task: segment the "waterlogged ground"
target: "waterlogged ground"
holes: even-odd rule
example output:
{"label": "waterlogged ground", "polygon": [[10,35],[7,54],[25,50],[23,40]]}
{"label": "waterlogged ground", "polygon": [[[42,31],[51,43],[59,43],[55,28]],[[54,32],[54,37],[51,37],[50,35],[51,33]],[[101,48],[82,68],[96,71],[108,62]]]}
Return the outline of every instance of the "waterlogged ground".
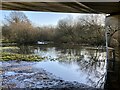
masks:
{"label": "waterlogged ground", "polygon": [[46,46],[42,45],[44,46],[27,46],[17,47],[20,49],[16,50],[11,49],[13,50],[4,49],[3,52],[19,53],[26,54],[33,54],[44,57],[44,60],[37,62],[16,61],[2,61],[1,64],[1,68],[0,77],[2,78],[2,82],[1,86],[4,88],[51,88],[56,89],[58,88],[62,90],[62,88],[70,90],[95,90],[95,88],[103,88],[105,80],[106,69],[105,56],[105,51],[100,49],[98,50],[94,49],[96,48],[86,47],[69,47],[64,46],[60,47],[54,46]]}
{"label": "waterlogged ground", "polygon": [[93,88],[87,85],[78,83],[79,82],[72,82],[66,81],[59,77],[57,77],[51,73],[48,72],[41,68],[37,69],[32,67],[36,63],[24,62],[9,61],[7,62],[2,62],[3,66],[2,65],[3,71],[1,72],[2,82],[2,88],[56,88],[54,89],[59,88],[70,88],[79,89],[81,88],[88,89],[92,90]]}

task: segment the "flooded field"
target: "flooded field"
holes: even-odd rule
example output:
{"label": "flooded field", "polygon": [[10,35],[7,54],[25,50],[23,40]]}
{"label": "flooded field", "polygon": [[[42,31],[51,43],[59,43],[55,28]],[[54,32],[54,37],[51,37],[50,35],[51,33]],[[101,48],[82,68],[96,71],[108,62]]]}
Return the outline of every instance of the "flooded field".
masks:
{"label": "flooded field", "polygon": [[23,61],[18,60],[20,61],[15,60],[11,61],[3,61],[1,62],[2,72],[0,73],[2,78],[2,87],[6,88],[28,88],[26,87],[34,88],[53,87],[67,87],[72,86],[78,88],[76,87],[87,88],[104,88],[106,69],[106,54],[104,48],[103,49],[99,48],[88,47],[82,46],[70,46],[66,45],[62,46],[50,45],[52,46],[46,45],[39,45],[37,46],[15,46],[13,50],[13,48],[3,47],[3,52],[17,53],[26,54],[34,54],[44,58],[43,60],[35,62],[36,61],[29,61],[31,62]]}

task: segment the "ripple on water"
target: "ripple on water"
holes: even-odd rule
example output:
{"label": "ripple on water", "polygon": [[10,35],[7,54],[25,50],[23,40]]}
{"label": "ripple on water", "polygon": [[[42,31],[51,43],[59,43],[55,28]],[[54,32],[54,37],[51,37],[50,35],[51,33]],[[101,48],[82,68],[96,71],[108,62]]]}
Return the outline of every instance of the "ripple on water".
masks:
{"label": "ripple on water", "polygon": [[10,76],[18,74],[17,73],[10,71],[4,73],[5,76]]}

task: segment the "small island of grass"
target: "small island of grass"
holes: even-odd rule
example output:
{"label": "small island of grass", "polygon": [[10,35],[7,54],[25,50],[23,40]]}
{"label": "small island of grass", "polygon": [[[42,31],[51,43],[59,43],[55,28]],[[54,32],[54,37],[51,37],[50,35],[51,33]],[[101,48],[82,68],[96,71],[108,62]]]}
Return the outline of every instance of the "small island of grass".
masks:
{"label": "small island of grass", "polygon": [[20,61],[40,61],[44,59],[45,58],[35,55],[31,54],[27,55],[19,54],[14,53],[2,52],[1,56],[2,54],[2,56],[0,60],[3,61],[17,60]]}

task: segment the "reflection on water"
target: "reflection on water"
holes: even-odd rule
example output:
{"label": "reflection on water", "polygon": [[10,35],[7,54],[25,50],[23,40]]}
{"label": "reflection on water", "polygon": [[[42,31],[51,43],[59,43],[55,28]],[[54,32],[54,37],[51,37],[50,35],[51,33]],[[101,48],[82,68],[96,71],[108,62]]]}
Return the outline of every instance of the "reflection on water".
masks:
{"label": "reflection on water", "polygon": [[100,87],[104,83],[105,65],[105,52],[101,50],[93,50],[82,48],[72,48],[66,49],[55,47],[43,47],[45,48],[37,47],[39,48],[34,51],[35,54],[45,57],[47,57],[45,61],[39,62],[34,66],[37,68],[41,68],[41,67],[54,74],[64,79],[64,80],[73,81],[78,81],[78,82],[86,84],[92,86],[96,87]]}
{"label": "reflection on water", "polygon": [[18,48],[20,48],[18,53],[29,54],[35,54],[46,58],[44,59],[46,60],[38,62],[32,67],[35,68],[42,68],[55,75],[57,75],[56,76],[68,81],[75,81],[89,85],[95,87],[103,87],[104,83],[106,69],[106,64],[105,60],[106,54],[104,50],[98,49],[93,49],[79,46],[67,47],[69,46],[64,47],[52,46],[41,45],[43,46],[22,46]]}

